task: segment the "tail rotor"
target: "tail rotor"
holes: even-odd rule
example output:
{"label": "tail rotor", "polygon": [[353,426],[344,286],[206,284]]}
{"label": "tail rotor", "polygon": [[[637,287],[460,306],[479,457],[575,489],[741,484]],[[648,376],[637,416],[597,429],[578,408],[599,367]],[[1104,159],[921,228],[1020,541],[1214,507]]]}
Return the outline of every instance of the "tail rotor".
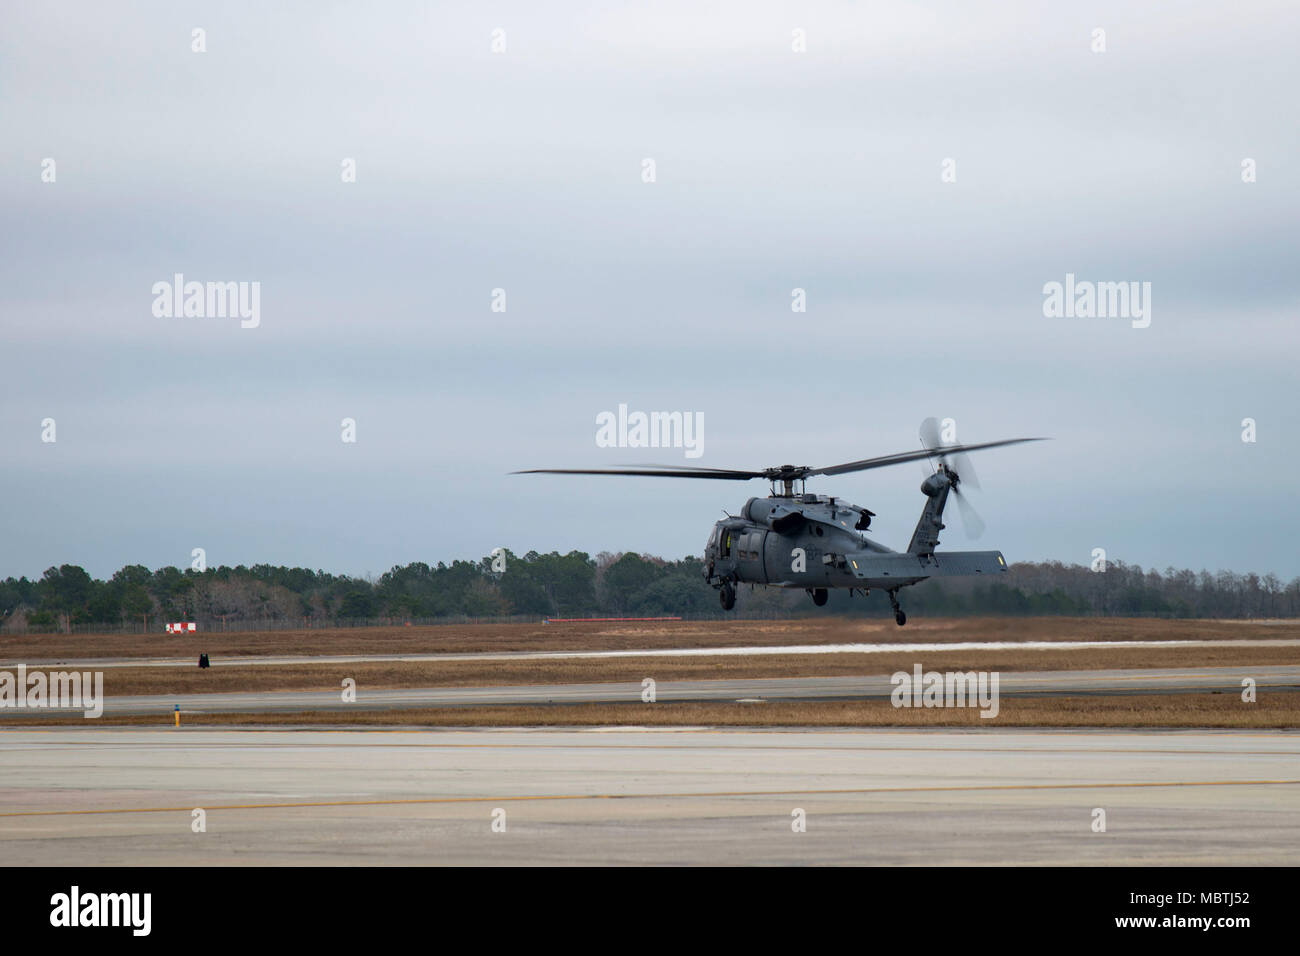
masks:
{"label": "tail rotor", "polygon": [[986,524],[963,493],[961,486],[965,484],[974,489],[980,488],[973,464],[964,452],[946,450],[951,448],[942,442],[938,419],[929,416],[921,423],[919,434],[922,445],[939,462],[938,469],[948,477],[952,491],[956,499],[964,530],[969,540],[978,538],[985,532]]}

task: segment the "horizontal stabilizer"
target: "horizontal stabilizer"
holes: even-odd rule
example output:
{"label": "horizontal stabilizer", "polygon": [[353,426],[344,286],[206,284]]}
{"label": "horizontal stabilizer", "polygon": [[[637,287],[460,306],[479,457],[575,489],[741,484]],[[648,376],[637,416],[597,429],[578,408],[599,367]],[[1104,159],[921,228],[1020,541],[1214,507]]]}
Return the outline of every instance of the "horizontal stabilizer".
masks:
{"label": "horizontal stabilizer", "polygon": [[849,570],[859,579],[880,582],[872,586],[882,586],[890,580],[914,580],[938,576],[991,575],[1005,573],[1007,566],[1001,553],[997,551],[941,551],[930,555],[920,555],[908,553],[881,553],[867,552],[845,555]]}

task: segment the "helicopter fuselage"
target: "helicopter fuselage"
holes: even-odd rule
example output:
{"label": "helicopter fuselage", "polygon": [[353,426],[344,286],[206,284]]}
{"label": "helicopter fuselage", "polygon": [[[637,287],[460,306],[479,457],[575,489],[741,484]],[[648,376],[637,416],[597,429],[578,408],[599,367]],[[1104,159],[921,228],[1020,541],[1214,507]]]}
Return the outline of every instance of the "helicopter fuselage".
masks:
{"label": "helicopter fuselage", "polygon": [[898,552],[877,543],[866,535],[873,512],[840,499],[811,493],[781,494],[749,499],[739,514],[716,522],[704,550],[704,579],[719,591],[723,609],[734,607],[736,585],[748,583],[755,586],[806,589],[818,605],[826,603],[829,589],[844,588],[868,593],[873,588],[885,589],[900,625],[906,618],[898,604],[897,590],[935,576],[995,575],[1007,572],[1006,562],[1000,551],[937,551],[945,504],[958,479],[943,467],[920,486],[927,500],[907,551]]}
{"label": "helicopter fuselage", "polygon": [[810,494],[788,497],[750,498],[739,514],[716,522],[705,549],[706,579],[713,583],[725,580],[788,588],[867,587],[851,564],[858,555],[885,555],[898,553],[869,539],[859,528],[865,529],[871,516],[869,511],[836,498]]}

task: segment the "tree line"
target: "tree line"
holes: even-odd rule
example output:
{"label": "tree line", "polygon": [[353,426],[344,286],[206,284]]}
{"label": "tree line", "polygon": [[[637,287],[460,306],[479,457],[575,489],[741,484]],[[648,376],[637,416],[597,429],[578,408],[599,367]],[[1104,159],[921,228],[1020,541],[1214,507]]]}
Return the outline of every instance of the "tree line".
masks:
{"label": "tree line", "polygon": [[[715,592],[704,584],[700,557],[671,560],[634,553],[513,554],[509,550],[474,561],[396,566],[375,579],[269,565],[185,569],[131,565],[100,581],[75,564],[49,568],[38,580],[11,577],[0,582],[0,631],[68,631],[76,629],[159,630],[169,621],[327,625],[381,621],[614,616],[722,617]],[[1100,574],[1085,566],[1048,562],[1016,563],[996,581],[967,578],[930,581],[903,591],[906,608],[933,616],[997,615],[1150,616],[1221,618],[1300,617],[1300,577],[1285,583],[1272,574],[1149,569],[1114,561]],[[877,591],[864,598],[833,590],[828,608],[814,609],[804,592],[740,586],[735,615],[778,617],[835,613],[888,616],[887,598]]]}

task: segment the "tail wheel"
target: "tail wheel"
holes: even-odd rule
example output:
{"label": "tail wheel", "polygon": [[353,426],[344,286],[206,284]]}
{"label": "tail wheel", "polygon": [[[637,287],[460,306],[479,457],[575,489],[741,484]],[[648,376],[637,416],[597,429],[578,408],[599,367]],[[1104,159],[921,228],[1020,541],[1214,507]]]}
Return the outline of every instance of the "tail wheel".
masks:
{"label": "tail wheel", "polygon": [[823,606],[827,603],[829,595],[828,590],[824,588],[817,588],[812,591],[812,598],[815,605],[819,606]]}
{"label": "tail wheel", "polygon": [[906,615],[900,605],[897,598],[897,589],[890,589],[888,593],[891,608],[894,612],[897,625],[902,627],[906,622]]}
{"label": "tail wheel", "polygon": [[735,604],[735,592],[730,583],[724,583],[719,590],[719,595],[721,607],[728,612],[733,609]]}

